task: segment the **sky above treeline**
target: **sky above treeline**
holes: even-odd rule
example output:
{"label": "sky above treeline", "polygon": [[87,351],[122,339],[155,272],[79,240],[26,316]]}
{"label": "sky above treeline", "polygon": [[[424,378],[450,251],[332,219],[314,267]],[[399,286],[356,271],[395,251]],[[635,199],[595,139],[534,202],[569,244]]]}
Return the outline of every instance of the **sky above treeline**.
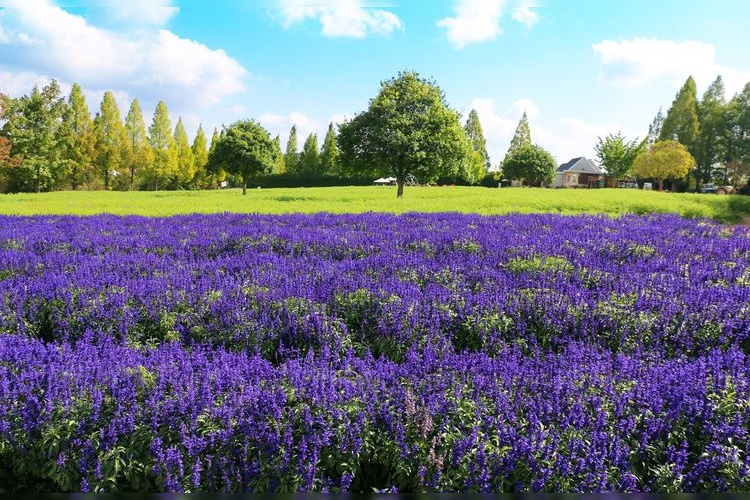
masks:
{"label": "sky above treeline", "polygon": [[83,86],[91,111],[96,112],[105,89],[115,92],[124,118],[132,98],[139,98],[148,124],[159,99],[167,103],[173,125],[181,116],[191,137],[201,122],[207,132],[240,119],[254,118],[285,143],[292,125],[297,124],[300,147],[308,133],[317,132],[321,141],[329,123],[343,121],[366,109],[382,82],[407,69],[439,84],[450,106],[467,116],[472,108],[479,112],[493,166],[501,162],[522,112],[528,113],[533,141],[548,149],[560,164],[575,156],[593,156],[597,137],[620,131],[630,139],[645,136],[658,108],[668,109],[677,91],[690,74],[696,79],[700,95],[719,74],[723,77],[729,99],[750,81],[750,1],[743,0],[211,0],[0,0],[0,92],[16,97],[29,93],[34,83],[42,86],[54,77],[67,94],[73,81]]}

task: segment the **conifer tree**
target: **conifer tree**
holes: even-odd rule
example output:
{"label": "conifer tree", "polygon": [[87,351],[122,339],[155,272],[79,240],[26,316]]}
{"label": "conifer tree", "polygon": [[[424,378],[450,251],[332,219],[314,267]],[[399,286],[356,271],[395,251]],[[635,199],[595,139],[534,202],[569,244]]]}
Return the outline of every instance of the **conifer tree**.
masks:
{"label": "conifer tree", "polygon": [[509,158],[516,150],[523,146],[532,145],[531,138],[530,129],[526,112],[524,112],[518,124],[505,158]]}
{"label": "conifer tree", "polygon": [[[466,134],[473,150],[479,154],[486,171],[491,167],[490,159],[486,147],[486,141],[480,121],[476,110],[472,109],[468,117],[465,127]],[[526,128],[528,132],[528,123],[526,123]],[[528,140],[530,143],[530,133]]]}
{"label": "conifer tree", "polygon": [[274,143],[275,156],[276,160],[272,174],[280,174],[284,173],[286,169],[285,166],[284,155],[281,149],[281,140],[279,135],[276,136],[273,141]]}
{"label": "conifer tree", "polygon": [[163,188],[167,187],[167,183],[175,177],[177,170],[177,153],[174,139],[172,135],[172,128],[166,104],[161,100],[156,107],[151,125],[148,130],[148,139],[153,152],[153,160],[152,164],[146,173],[148,183],[154,190],[158,190],[160,186]]}
{"label": "conifer tree", "polygon": [[725,90],[721,76],[718,76],[706,91],[698,105],[698,114],[700,122],[700,131],[695,149],[696,169],[695,174],[699,183],[704,183],[711,180],[711,174],[714,164],[725,159],[726,154],[726,137],[729,133],[727,125],[727,104],[725,100]]}
{"label": "conifer tree", "polygon": [[[223,168],[221,163],[213,162],[207,162],[205,168],[208,178],[208,185],[212,188],[216,188],[221,187],[221,183],[227,178],[227,173]],[[219,131],[215,128],[213,132],[208,156],[209,159],[216,149],[221,137]]]}
{"label": "conifer tree", "polygon": [[325,136],[320,157],[322,173],[330,175],[337,174],[339,169],[339,151],[338,147],[335,127],[332,121],[329,125],[328,130]]}
{"label": "conifer tree", "polygon": [[94,126],[96,138],[96,164],[102,179],[105,190],[111,189],[112,177],[118,176],[122,167],[124,158],[127,154],[127,139],[118,104],[112,92],[106,90],[99,111],[94,120]]}
{"label": "conifer tree", "polygon": [[691,154],[695,157],[695,150],[696,144],[700,131],[700,125],[698,113],[698,106],[696,85],[694,79],[690,76],[677,94],[664,120],[659,139],[660,141],[671,140],[675,140],[687,147]]}
{"label": "conifer tree", "polygon": [[303,148],[300,158],[300,170],[307,175],[320,175],[320,156],[318,144],[317,134],[313,133],[310,133],[305,142]]}
{"label": "conifer tree", "polygon": [[192,145],[192,151],[195,175],[195,184],[196,188],[202,187],[205,181],[206,166],[208,159],[208,145],[205,133],[201,125],[200,124]]}
{"label": "conifer tree", "polygon": [[132,102],[125,120],[125,129],[128,146],[127,150],[128,154],[125,163],[125,167],[127,170],[127,188],[131,190],[135,189],[138,176],[145,172],[153,161],[153,155],[149,143],[142,111],[138,99],[134,99]]}
{"label": "conifer tree", "polygon": [[663,127],[664,121],[664,117],[663,112],[661,107],[657,114],[652,122],[649,127],[648,136],[646,140],[646,146],[650,147],[658,141]]}
{"label": "conifer tree", "polygon": [[67,106],[62,120],[61,133],[64,149],[62,154],[66,165],[67,179],[72,189],[76,190],[91,179],[96,141],[92,117],[81,88],[79,84],[74,83],[67,101]]}
{"label": "conifer tree", "polygon": [[297,151],[298,146],[297,143],[297,129],[295,124],[290,128],[290,132],[286,147],[284,158],[285,166],[287,172],[298,172],[299,155]]}
{"label": "conifer tree", "polygon": [[174,187],[178,188],[186,186],[194,181],[195,173],[195,167],[193,153],[189,143],[189,139],[185,128],[181,118],[179,118],[174,131],[174,142],[177,154],[177,167],[175,179],[173,180]]}

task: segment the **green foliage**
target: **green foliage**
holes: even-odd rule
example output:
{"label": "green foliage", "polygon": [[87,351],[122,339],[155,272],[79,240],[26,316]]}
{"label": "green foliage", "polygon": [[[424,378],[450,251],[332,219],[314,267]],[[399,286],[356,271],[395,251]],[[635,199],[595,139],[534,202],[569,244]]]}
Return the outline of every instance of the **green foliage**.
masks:
{"label": "green foliage", "polygon": [[[527,114],[525,111],[520,119],[506,155],[506,159],[510,156],[517,150],[522,147],[532,145],[530,130]],[[505,162],[503,159],[503,166]]]}
{"label": "green foliage", "polygon": [[330,123],[323,143],[320,157],[321,165],[321,170],[323,174],[338,174],[340,166],[339,157],[340,155],[338,147],[336,129],[333,123]]}
{"label": "green foliage", "polygon": [[208,155],[207,162],[205,167],[208,178],[207,183],[210,188],[214,188],[219,187],[220,183],[226,180],[227,174],[220,164],[213,163],[208,162],[210,158],[211,154],[216,148],[219,142],[220,134],[218,130],[214,129],[209,150]]}
{"label": "green foliage", "polygon": [[478,114],[476,110],[472,109],[469,114],[464,128],[471,147],[480,157],[485,172],[490,169],[491,165],[490,158],[486,149],[486,141]]}
{"label": "green foliage", "polygon": [[148,140],[153,152],[153,161],[145,173],[147,185],[155,190],[165,187],[169,181],[175,177],[178,167],[178,153],[172,133],[171,122],[166,104],[161,100],[156,107],[151,125],[148,130]]}
{"label": "green foliage", "polygon": [[420,78],[417,72],[400,72],[397,77],[381,83],[381,88],[377,96],[371,100],[368,109],[340,126],[339,141],[342,161],[349,172],[364,175],[382,176],[393,175],[397,180],[397,197],[402,197],[404,183],[408,175],[413,175],[422,183],[434,181],[442,175],[457,175],[466,154],[466,135],[460,124],[458,113],[449,107],[441,90],[434,82]]}
{"label": "green foliage", "polygon": [[66,177],[67,183],[74,191],[91,180],[93,172],[93,164],[96,141],[93,121],[81,88],[78,84],[73,84],[62,119],[60,132],[64,147],[62,156],[66,165]]}
{"label": "green foliage", "polygon": [[635,160],[633,167],[634,174],[640,178],[652,178],[657,181],[659,190],[662,190],[664,179],[683,179],[695,166],[695,160],[684,145],[674,140],[658,141],[651,147],[639,154]]}
{"label": "green foliage", "polygon": [[276,158],[274,144],[267,130],[253,120],[237,121],[223,130],[216,144],[212,146],[209,156],[208,164],[210,169],[215,171],[222,169],[234,175],[241,176],[243,183],[243,195],[245,195],[248,181],[251,177],[256,177],[272,172]]}
{"label": "green foliage", "polygon": [[127,172],[127,189],[132,190],[137,186],[138,177],[145,171],[153,161],[153,154],[149,143],[142,111],[138,100],[134,99],[131,104],[130,108],[125,120],[125,130],[127,141],[127,155],[124,162],[124,166]]}
{"label": "green foliage", "polygon": [[321,160],[318,145],[317,134],[311,133],[307,138],[304,144],[299,163],[299,169],[301,173],[311,175],[321,175]]}
{"label": "green foliage", "polygon": [[20,159],[5,171],[9,191],[33,191],[37,192],[57,189],[65,166],[61,156],[63,149],[62,145],[61,126],[66,104],[57,81],[53,80],[41,90],[35,86],[30,95],[15,99],[5,99],[5,122],[1,134],[9,140],[13,148],[13,155]]}
{"label": "green foliage", "polygon": [[127,139],[119,108],[113,93],[107,90],[104,95],[99,112],[94,120],[94,127],[96,139],[96,165],[102,178],[104,189],[111,189],[112,177],[119,174],[126,156]]}
{"label": "green foliage", "polygon": [[519,147],[512,152],[503,162],[503,174],[510,179],[520,180],[524,180],[530,185],[539,185],[543,183],[551,183],[557,165],[552,155],[540,146],[533,144],[527,144]]}
{"label": "green foliage", "polygon": [[695,148],[697,168],[695,173],[699,183],[710,182],[711,174],[715,163],[721,161],[725,158],[726,138],[729,132],[727,128],[727,104],[725,100],[724,84],[720,75],[705,92],[702,99],[698,105],[698,112],[700,123],[700,131]]}
{"label": "green foliage", "polygon": [[627,142],[619,131],[616,135],[610,134],[604,139],[598,137],[595,149],[597,158],[599,162],[606,170],[609,177],[616,179],[624,179],[630,177],[633,163],[638,154],[642,151],[644,144],[637,139]]}
{"label": "green foliage", "polygon": [[290,172],[298,172],[299,158],[297,140],[297,130],[296,125],[293,125],[290,130],[289,138],[288,139],[284,156],[285,171]]}
{"label": "green foliage", "polygon": [[[741,92],[734,96],[730,102],[727,110],[728,134],[726,145],[726,155],[730,162],[734,164],[734,168],[739,170],[746,174],[750,164],[750,83],[748,83]],[[748,176],[743,176],[743,180],[747,181]]]}
{"label": "green foliage", "polygon": [[698,106],[696,85],[692,76],[690,76],[677,94],[664,120],[659,139],[660,141],[671,140],[677,141],[687,147],[689,151],[693,154],[700,131],[700,122],[698,114]]}
{"label": "green foliage", "polygon": [[205,133],[201,124],[199,126],[191,148],[193,159],[193,165],[195,176],[196,188],[205,187],[206,167],[208,160],[208,145]]}
{"label": "green foliage", "polygon": [[190,146],[188,136],[183,124],[181,117],[178,121],[174,131],[174,140],[177,156],[177,168],[174,183],[177,187],[188,187],[194,180],[196,172],[192,149]]}
{"label": "green foliage", "polygon": [[651,124],[649,126],[649,130],[648,135],[646,141],[648,147],[652,146],[652,145],[658,141],[662,131],[664,123],[664,117],[661,107]]}
{"label": "green foliage", "polygon": [[284,158],[284,154],[281,149],[281,140],[278,134],[274,139],[274,153],[276,159],[273,174],[281,174],[285,173],[286,169]]}

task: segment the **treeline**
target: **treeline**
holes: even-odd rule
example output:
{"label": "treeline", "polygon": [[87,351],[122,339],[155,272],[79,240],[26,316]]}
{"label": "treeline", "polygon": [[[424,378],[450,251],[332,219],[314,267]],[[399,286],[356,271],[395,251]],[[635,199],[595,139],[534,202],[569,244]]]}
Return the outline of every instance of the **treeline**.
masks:
{"label": "treeline", "polygon": [[[214,189],[226,184],[239,185],[241,181],[235,174],[208,161],[210,153],[221,133],[214,129],[210,142],[203,128],[199,127],[191,142],[180,117],[173,127],[166,103],[159,102],[147,127],[138,99],[133,100],[124,118],[112,91],[105,92],[97,112],[92,115],[80,85],[74,84],[69,95],[64,96],[56,80],[41,88],[35,85],[30,94],[17,98],[0,95],[0,192],[36,192],[60,190],[155,190]],[[299,151],[296,125],[291,128],[286,147],[282,150],[279,135],[273,141],[273,167],[263,181],[270,185],[341,185],[350,182],[361,184],[369,175],[344,164],[338,143],[338,127],[331,122],[321,144],[316,133],[310,133]],[[483,134],[476,111],[471,112],[465,126],[466,139],[472,146],[468,166],[448,181],[465,184],[476,184],[485,179],[490,163]]]}

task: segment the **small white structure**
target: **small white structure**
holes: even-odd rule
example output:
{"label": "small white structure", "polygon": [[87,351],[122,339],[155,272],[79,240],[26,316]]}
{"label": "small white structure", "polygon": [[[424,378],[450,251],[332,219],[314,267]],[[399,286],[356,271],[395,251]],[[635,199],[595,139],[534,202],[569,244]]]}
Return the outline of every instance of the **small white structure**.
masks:
{"label": "small white structure", "polygon": [[571,188],[590,187],[594,184],[604,180],[604,171],[594,162],[584,157],[578,157],[570,160],[570,161],[559,166],[555,174],[552,186],[556,188],[566,187]]}
{"label": "small white structure", "polygon": [[394,177],[390,177],[386,178],[382,178],[376,179],[376,180],[372,182],[376,185],[395,185],[397,181],[398,180]]}

